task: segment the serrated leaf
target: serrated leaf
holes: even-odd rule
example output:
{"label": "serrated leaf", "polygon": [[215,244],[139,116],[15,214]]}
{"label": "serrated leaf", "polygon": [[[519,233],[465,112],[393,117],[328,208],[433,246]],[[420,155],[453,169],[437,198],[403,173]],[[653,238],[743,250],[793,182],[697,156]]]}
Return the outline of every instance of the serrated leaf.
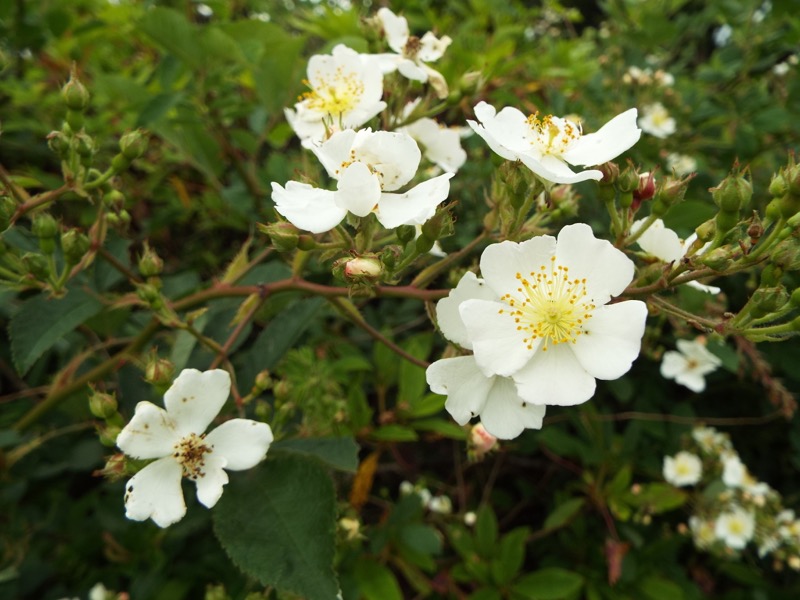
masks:
{"label": "serrated leaf", "polygon": [[570,520],[576,514],[581,510],[585,503],[585,499],[581,498],[573,498],[558,505],[548,516],[544,524],[544,528],[548,529],[560,527]]}
{"label": "serrated leaf", "polygon": [[584,579],[580,574],[559,568],[545,568],[523,576],[512,588],[516,593],[532,600],[560,600],[578,592],[584,584]]}
{"label": "serrated leaf", "polygon": [[20,374],[26,373],[39,357],[65,335],[102,310],[103,304],[95,297],[80,289],[72,289],[62,298],[49,298],[43,295],[39,295],[26,301],[12,318],[9,325],[9,335],[11,339],[11,348],[15,366]]}
{"label": "serrated leaf", "polygon": [[335,545],[335,496],[333,484],[324,467],[314,460],[286,453],[269,459],[256,469],[232,479],[214,510],[214,529],[218,539],[233,562],[244,572],[282,592],[290,592],[311,600],[329,600],[338,594],[338,585],[333,568]]}
{"label": "serrated leaf", "polygon": [[273,444],[271,450],[285,451],[314,456],[330,466],[340,470],[355,473],[358,467],[358,454],[359,446],[352,437],[340,437],[336,438],[315,438],[282,440]]}

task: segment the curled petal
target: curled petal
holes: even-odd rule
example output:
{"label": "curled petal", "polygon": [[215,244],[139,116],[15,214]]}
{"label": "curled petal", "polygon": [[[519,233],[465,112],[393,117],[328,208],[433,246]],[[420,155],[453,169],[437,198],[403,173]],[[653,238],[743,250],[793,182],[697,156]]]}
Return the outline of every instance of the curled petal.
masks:
{"label": "curled petal", "polygon": [[347,210],[336,205],[334,192],[318,189],[304,183],[288,181],[285,189],[276,183],[272,183],[273,192],[272,197],[275,204],[275,209],[295,226],[303,230],[318,233],[329,231],[338,225],[347,214]]}
{"label": "curled petal", "polygon": [[[667,263],[673,262],[679,260],[683,255],[685,251],[684,247],[677,233],[666,227],[661,219],[657,219],[652,224],[637,240],[638,245],[649,254]],[[641,219],[634,222],[631,226],[631,234],[635,234],[641,227],[646,219]]]}
{"label": "curled petal", "polygon": [[141,522],[150,518],[160,527],[166,527],[182,519],[186,512],[186,508],[181,487],[182,467],[171,457],[164,457],[148,465],[131,478],[127,483],[125,497],[126,517]]}
{"label": "curled petal", "polygon": [[434,393],[447,395],[446,409],[458,424],[464,425],[472,418],[480,414],[484,407],[490,390],[493,384],[492,378],[488,378],[482,374],[472,356],[465,356],[439,360],[431,364],[426,371],[427,382]]}
{"label": "curled petal", "polygon": [[167,411],[174,422],[181,437],[191,433],[199,434],[203,433],[222,408],[229,395],[231,382],[228,372],[218,369],[201,372],[195,369],[184,369],[175,380],[164,396],[164,400]]}
{"label": "curled petal", "polygon": [[224,458],[226,463],[224,467],[228,470],[242,470],[251,468],[263,460],[273,439],[272,431],[268,424],[246,419],[232,419],[220,425],[206,436],[206,443],[212,447],[212,455]]}
{"label": "curled petal", "polygon": [[353,145],[353,152],[355,159],[364,163],[380,175],[381,187],[384,191],[394,191],[408,183],[415,175],[421,159],[421,153],[415,140],[405,133],[380,131],[376,132],[359,131]]}
{"label": "curled petal", "polygon": [[484,102],[480,102],[474,109],[476,117],[480,123],[468,120],[468,124],[479,136],[483,138],[495,153],[508,160],[516,160],[531,147],[525,135],[529,130],[525,115],[517,109],[512,107],[505,107],[498,114],[494,107]]}
{"label": "curled petal", "polygon": [[174,420],[165,410],[149,402],[138,402],[134,416],[118,435],[116,441],[118,447],[128,456],[139,459],[145,459],[160,458],[171,454],[174,446],[180,439]]}

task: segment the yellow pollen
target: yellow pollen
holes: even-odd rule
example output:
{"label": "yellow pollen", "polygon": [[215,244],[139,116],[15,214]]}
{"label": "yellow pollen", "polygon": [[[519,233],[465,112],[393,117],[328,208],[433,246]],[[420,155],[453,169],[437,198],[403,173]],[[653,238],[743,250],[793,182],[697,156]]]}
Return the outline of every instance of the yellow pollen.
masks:
{"label": "yellow pollen", "polygon": [[303,83],[311,88],[300,96],[299,101],[306,101],[309,108],[334,117],[339,117],[356,107],[364,90],[364,83],[354,72],[345,72],[342,67],[338,67],[331,78],[320,77],[316,87],[312,87],[306,79]]}
{"label": "yellow pollen", "polygon": [[585,332],[584,328],[596,307],[587,295],[586,279],[575,278],[570,276],[568,267],[557,264],[555,256],[552,256],[549,267],[544,265],[525,275],[517,272],[515,276],[520,285],[513,294],[506,294],[500,298],[509,307],[499,310],[499,314],[507,314],[514,319],[517,330],[526,333],[523,342],[528,349],[533,349],[536,340],[542,340],[541,350],[546,351],[550,344],[575,343],[578,337]]}
{"label": "yellow pollen", "polygon": [[560,156],[567,150],[569,146],[581,136],[581,127],[568,120],[549,115],[539,118],[537,113],[527,117],[527,122],[532,134],[531,144],[544,155]]}
{"label": "yellow pollen", "polygon": [[205,434],[199,435],[193,433],[186,436],[176,443],[173,449],[173,457],[182,467],[184,476],[194,480],[205,475],[203,468],[205,465],[204,456],[213,449],[204,443]]}

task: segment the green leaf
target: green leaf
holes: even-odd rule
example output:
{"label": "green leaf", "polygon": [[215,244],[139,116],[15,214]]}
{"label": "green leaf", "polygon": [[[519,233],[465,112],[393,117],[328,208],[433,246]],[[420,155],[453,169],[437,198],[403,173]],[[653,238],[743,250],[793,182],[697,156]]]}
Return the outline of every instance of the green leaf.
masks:
{"label": "green leaf", "polygon": [[493,558],[490,565],[492,575],[496,583],[502,586],[507,584],[515,578],[523,564],[525,553],[525,548],[527,537],[530,531],[525,527],[520,527],[506,534],[501,540],[499,546],[499,552],[497,557]]}
{"label": "green leaf", "polygon": [[362,597],[368,600],[402,600],[403,596],[399,585],[395,576],[389,568],[370,559],[363,558],[356,565],[355,574]]}
{"label": "green leaf", "polygon": [[444,407],[446,400],[446,396],[430,393],[410,402],[410,406],[406,412],[410,417],[427,417],[439,413]]}
{"label": "green leaf", "polygon": [[414,420],[411,424],[416,430],[433,432],[452,439],[465,440],[467,435],[463,427],[451,421],[437,418],[431,418],[427,419]]}
{"label": "green leaf", "polygon": [[686,503],[689,497],[687,493],[668,484],[664,483],[653,483],[642,485],[637,493],[628,492],[624,498],[630,505],[641,507],[646,507],[651,514],[656,514],[672,510],[681,506]]}
{"label": "green leaf", "polygon": [[[403,360],[400,365],[399,370],[398,393],[398,403],[411,406],[420,401],[427,389],[425,369],[408,361]],[[431,334],[427,333],[414,336],[402,344],[403,349],[416,358],[425,360],[430,352],[433,338]]]}
{"label": "green leaf", "polygon": [[413,430],[405,426],[394,424],[390,424],[378,428],[372,432],[372,438],[379,441],[416,441],[418,437],[417,433]]}
{"label": "green leaf", "polygon": [[338,594],[338,586],[333,568],[335,544],[335,495],[332,482],[324,467],[314,460],[286,453],[271,458],[257,468],[241,476],[234,475],[214,511],[214,529],[218,539],[233,562],[244,572],[258,579],[263,584],[313,600],[329,600]]}
{"label": "green leaf", "polygon": [[190,23],[181,13],[167,8],[156,7],[147,11],[138,23],[138,28],[169,52],[184,61],[187,65],[198,68],[204,65],[206,58],[205,53],[199,50],[203,47],[198,44],[199,28]]}
{"label": "green leaf", "polygon": [[650,600],[662,600],[668,598],[671,600],[681,600],[685,597],[681,587],[669,580],[658,576],[650,576],[640,583],[640,588],[646,598]]}
{"label": "green leaf", "polygon": [[56,299],[40,295],[26,301],[12,318],[9,325],[9,335],[11,339],[11,348],[15,365],[20,374],[26,373],[39,357],[48,350],[65,335],[102,310],[103,304],[93,296],[80,289],[72,289],[64,297]]}
{"label": "green leaf", "polygon": [[548,516],[544,524],[545,529],[559,528],[566,523],[583,508],[586,499],[580,498],[574,498],[559,504]]}
{"label": "green leaf", "polygon": [[474,530],[476,549],[480,556],[487,559],[492,558],[495,554],[495,545],[497,541],[498,531],[498,527],[496,517],[491,507],[487,505],[482,505],[478,511]]}
{"label": "green leaf", "polygon": [[559,600],[577,593],[585,583],[582,575],[560,568],[545,568],[524,576],[512,587],[513,591],[531,600]]}
{"label": "green leaf", "polygon": [[359,446],[352,437],[339,437],[335,438],[315,438],[282,440],[273,444],[270,449],[314,456],[333,468],[349,472],[356,472],[359,463],[358,458]]}

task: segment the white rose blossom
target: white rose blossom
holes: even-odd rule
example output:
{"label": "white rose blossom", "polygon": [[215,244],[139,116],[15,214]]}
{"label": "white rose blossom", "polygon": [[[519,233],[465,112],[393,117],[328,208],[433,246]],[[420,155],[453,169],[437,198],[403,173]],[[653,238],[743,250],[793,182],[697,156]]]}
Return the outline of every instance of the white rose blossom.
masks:
{"label": "white rose blossom", "polygon": [[[462,130],[466,130],[472,133],[470,129],[455,127],[444,127],[431,118],[424,117],[413,121],[409,124],[397,129],[398,132],[406,133],[416,141],[421,146],[424,157],[439,167],[442,171],[455,173],[466,161],[467,156],[461,145]],[[418,104],[419,100],[407,104],[403,112],[403,119],[409,118]]]}
{"label": "white rose blossom", "polygon": [[736,550],[742,550],[753,537],[755,530],[755,519],[753,513],[738,506],[734,505],[717,517],[715,525],[715,535],[717,539],[721,540],[730,548]]}
{"label": "white rose blossom", "polygon": [[273,181],[272,186],[276,210],[298,228],[315,233],[326,232],[338,225],[349,212],[360,218],[374,212],[380,224],[389,229],[404,225],[421,225],[434,215],[437,205],[449,195],[449,180],[454,173],[446,173],[423,182],[403,193],[393,193],[408,183],[415,175],[422,155],[415,141],[405,133],[366,130],[346,130],[335,133],[322,144],[311,148],[331,177],[337,181],[337,191],[319,189],[305,183],[289,181],[285,188]]}
{"label": "white rose blossom", "polygon": [[634,145],[640,139],[641,131],[636,125],[637,110],[633,108],[618,115],[594,133],[583,135],[580,125],[569,120],[549,115],[540,117],[536,114],[527,117],[515,107],[505,107],[499,111],[485,102],[480,102],[474,109],[477,121],[467,120],[471,128],[484,139],[493,151],[507,160],[519,160],[539,177],[550,182],[568,184],[592,179],[599,180],[604,176],[600,170],[586,170],[576,173],[568,165],[586,166],[599,165],[613,159]]}
{"label": "white rose blossom", "polygon": [[441,74],[425,63],[438,61],[452,41],[448,35],[438,39],[432,32],[428,32],[420,38],[410,35],[408,24],[406,18],[394,14],[390,9],[383,7],[377,11],[377,18],[382,28],[389,46],[396,54],[387,53],[374,55],[384,74],[396,71],[408,79],[425,83],[429,82],[440,99],[447,97],[448,87],[445,79]]}
{"label": "white rose blossom", "polygon": [[125,496],[126,517],[140,522],[151,518],[159,527],[166,527],[182,519],[186,511],[181,485],[182,476],[195,481],[198,500],[209,509],[217,503],[229,478],[225,470],[237,471],[251,468],[263,460],[273,439],[271,428],[267,424],[240,418],[228,420],[208,434],[204,432],[223,406],[230,392],[230,375],[224,370],[199,371],[194,369],[184,369],[164,395],[165,410],[147,401],[137,403],[134,416],[117,437],[117,446],[128,456],[138,459],[158,459],[143,468],[127,482]]}
{"label": "white rose blossom", "polygon": [[664,458],[663,469],[663,475],[665,480],[669,483],[678,487],[694,485],[700,481],[703,472],[701,459],[695,454],[686,451],[682,451],[677,453],[674,457],[668,456]]}
{"label": "white rose blossom", "polygon": [[306,82],[310,89],[301,96],[301,100],[295,104],[294,109],[284,109],[287,121],[306,147],[324,140],[330,132],[360,127],[387,107],[381,99],[383,92],[383,77],[376,60],[368,55],[361,54],[341,44],[333,48],[331,55],[314,55],[309,59]]}
{"label": "white rose blossom", "polygon": [[704,391],[706,386],[705,376],[716,370],[722,363],[718,357],[710,352],[702,341],[697,340],[676,340],[678,351],[668,351],[664,353],[660,368],[661,375],[668,379],[673,379],[678,383],[697,393]]}
{"label": "white rose blossom", "polygon": [[678,177],[685,176],[697,170],[697,160],[688,155],[672,152],[667,155],[666,160],[668,168]]}
{"label": "white rose blossom", "polygon": [[659,102],[643,106],[642,115],[638,120],[638,124],[642,131],[655,137],[663,139],[675,133],[676,129],[676,120],[670,116],[668,110]]}

